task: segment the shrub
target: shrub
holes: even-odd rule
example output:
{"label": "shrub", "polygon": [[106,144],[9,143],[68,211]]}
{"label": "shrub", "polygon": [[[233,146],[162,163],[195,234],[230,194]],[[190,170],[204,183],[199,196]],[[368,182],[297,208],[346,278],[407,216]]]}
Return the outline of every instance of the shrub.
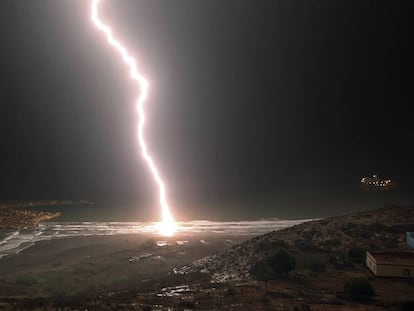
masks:
{"label": "shrub", "polygon": [[353,279],[345,282],[344,287],[345,292],[353,299],[356,300],[368,300],[372,298],[375,294],[375,291],[373,287],[369,282],[368,280],[364,279]]}
{"label": "shrub", "polygon": [[288,252],[284,249],[279,249],[276,253],[269,257],[259,261],[251,268],[250,272],[254,278],[260,280],[265,281],[282,277],[287,277],[291,271],[295,268],[296,262],[293,256]]}
{"label": "shrub", "polygon": [[354,262],[360,263],[364,263],[366,254],[365,250],[361,248],[358,248],[354,247],[356,248],[352,248],[348,251],[348,255],[350,259]]}
{"label": "shrub", "polygon": [[403,302],[398,305],[398,310],[401,311],[409,311],[414,310],[414,300],[408,300]]}
{"label": "shrub", "polygon": [[271,280],[276,278],[275,273],[272,267],[269,263],[268,261],[263,261],[258,262],[251,268],[250,273],[255,279],[263,281]]}
{"label": "shrub", "polygon": [[324,272],[326,268],[325,262],[318,260],[314,259],[316,260],[311,260],[308,265],[309,270],[313,272]]}
{"label": "shrub", "polygon": [[18,278],[16,282],[18,284],[26,286],[30,286],[34,285],[38,283],[38,281],[37,277],[33,274],[27,274]]}
{"label": "shrub", "polygon": [[274,249],[278,249],[283,248],[287,250],[288,248],[289,250],[289,246],[285,241],[281,240],[275,240],[277,241],[273,241],[270,243],[270,247],[272,247]]}
{"label": "shrub", "polygon": [[308,270],[312,272],[324,272],[326,269],[327,262],[322,257],[310,256],[303,256],[301,253],[300,255],[295,257],[297,261],[297,263],[296,268],[300,270],[305,269],[303,270]]}
{"label": "shrub", "polygon": [[258,252],[266,252],[270,250],[281,249],[281,248],[288,249],[289,247],[289,246],[285,241],[281,240],[278,240],[274,241],[270,241],[272,242],[267,241],[263,241],[257,244],[255,248],[255,251]]}
{"label": "shrub", "polygon": [[349,257],[344,254],[335,254],[337,255],[332,255],[328,257],[328,261],[331,266],[335,269],[342,270],[349,269],[353,268],[353,264]]}
{"label": "shrub", "polygon": [[230,287],[225,291],[225,295],[228,296],[235,296],[236,294],[236,289],[234,287]]}
{"label": "shrub", "polygon": [[283,249],[280,249],[277,253],[269,258],[274,271],[277,277],[285,277],[295,268],[296,264],[296,262],[294,258],[290,253]]}
{"label": "shrub", "polygon": [[323,245],[327,247],[331,247],[340,246],[342,243],[342,241],[338,239],[327,239],[329,240],[325,240],[323,244],[325,244]]}
{"label": "shrub", "polygon": [[177,305],[178,308],[186,310],[191,309],[195,309],[196,307],[195,303],[191,301],[180,301]]}
{"label": "shrub", "polygon": [[295,247],[300,250],[303,251],[316,250],[316,249],[315,245],[314,245],[312,240],[295,240]]}

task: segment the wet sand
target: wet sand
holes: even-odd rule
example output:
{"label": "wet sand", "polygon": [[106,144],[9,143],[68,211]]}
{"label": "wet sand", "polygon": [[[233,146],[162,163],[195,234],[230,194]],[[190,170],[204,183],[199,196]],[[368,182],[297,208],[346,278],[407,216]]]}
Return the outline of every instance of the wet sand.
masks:
{"label": "wet sand", "polygon": [[142,244],[146,240],[152,238],[152,236],[139,234],[133,235],[96,236],[86,236],[56,239],[45,241],[40,241],[16,255],[11,255],[0,259],[0,274],[4,275],[13,273],[18,270],[27,269],[36,269],[44,267],[49,267],[55,263],[59,262],[69,266],[81,261],[86,258],[105,256],[124,250],[136,248]]}
{"label": "wet sand", "polygon": [[[101,236],[86,236],[57,239],[36,242],[34,246],[27,248],[17,255],[11,255],[0,259],[0,297],[23,296],[57,296],[68,293],[73,295],[88,293],[95,291],[109,290],[131,286],[136,286],[147,280],[158,276],[169,275],[173,269],[188,264],[197,259],[225,250],[235,243],[249,238],[249,236],[236,237],[213,234],[194,235],[182,234],[167,238],[151,234],[131,234],[127,235]],[[166,241],[168,245],[163,247],[156,244],[162,241]]]}

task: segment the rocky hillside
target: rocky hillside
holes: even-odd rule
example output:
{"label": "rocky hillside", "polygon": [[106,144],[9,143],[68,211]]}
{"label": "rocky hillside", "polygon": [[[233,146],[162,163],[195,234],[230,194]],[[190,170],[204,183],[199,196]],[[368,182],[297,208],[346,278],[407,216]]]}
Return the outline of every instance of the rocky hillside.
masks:
{"label": "rocky hillside", "polygon": [[414,207],[400,207],[394,206],[371,211],[313,221],[305,223],[263,235],[234,246],[230,249],[220,254],[204,258],[178,270],[178,273],[186,274],[199,271],[212,274],[213,280],[219,282],[235,280],[249,280],[249,270],[253,264],[271,254],[277,248],[284,247],[297,256],[305,256],[309,254],[319,253],[325,256],[330,256],[340,264],[350,248],[357,248],[365,250],[409,250],[405,240],[405,232],[414,230]]}

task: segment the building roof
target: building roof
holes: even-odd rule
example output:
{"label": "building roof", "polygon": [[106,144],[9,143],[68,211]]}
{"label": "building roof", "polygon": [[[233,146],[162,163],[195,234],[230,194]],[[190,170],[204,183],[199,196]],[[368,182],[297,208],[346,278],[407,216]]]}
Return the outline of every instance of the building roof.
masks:
{"label": "building roof", "polygon": [[378,261],[385,262],[394,262],[398,260],[410,261],[414,261],[414,252],[407,252],[387,251],[381,251],[379,252],[369,252],[375,259],[378,263]]}

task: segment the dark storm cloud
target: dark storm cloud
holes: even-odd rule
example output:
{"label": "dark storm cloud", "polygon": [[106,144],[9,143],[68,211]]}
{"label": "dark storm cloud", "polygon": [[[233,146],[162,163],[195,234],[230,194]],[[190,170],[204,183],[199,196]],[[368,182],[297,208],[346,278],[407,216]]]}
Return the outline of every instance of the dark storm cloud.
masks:
{"label": "dark storm cloud", "polygon": [[[305,213],[318,207],[327,210],[337,205],[344,209],[365,204],[358,196],[357,184],[362,175],[377,172],[397,179],[401,185],[401,196],[390,200],[408,200],[413,188],[413,137],[411,77],[413,52],[409,43],[411,23],[403,2],[355,1],[168,1],[105,1],[104,14],[137,57],[141,68],[150,81],[148,137],[154,154],[160,165],[176,209],[182,213],[195,209],[197,215],[219,215],[224,208],[227,214],[251,215],[253,206],[262,206],[261,213],[266,216],[283,214],[287,208],[296,207]],[[0,89],[1,111],[1,198],[59,197],[90,198],[100,201],[150,204],[156,201],[151,179],[139,158],[136,141],[135,90],[119,60],[90,25],[86,1],[1,1],[0,16],[2,44]]]}

